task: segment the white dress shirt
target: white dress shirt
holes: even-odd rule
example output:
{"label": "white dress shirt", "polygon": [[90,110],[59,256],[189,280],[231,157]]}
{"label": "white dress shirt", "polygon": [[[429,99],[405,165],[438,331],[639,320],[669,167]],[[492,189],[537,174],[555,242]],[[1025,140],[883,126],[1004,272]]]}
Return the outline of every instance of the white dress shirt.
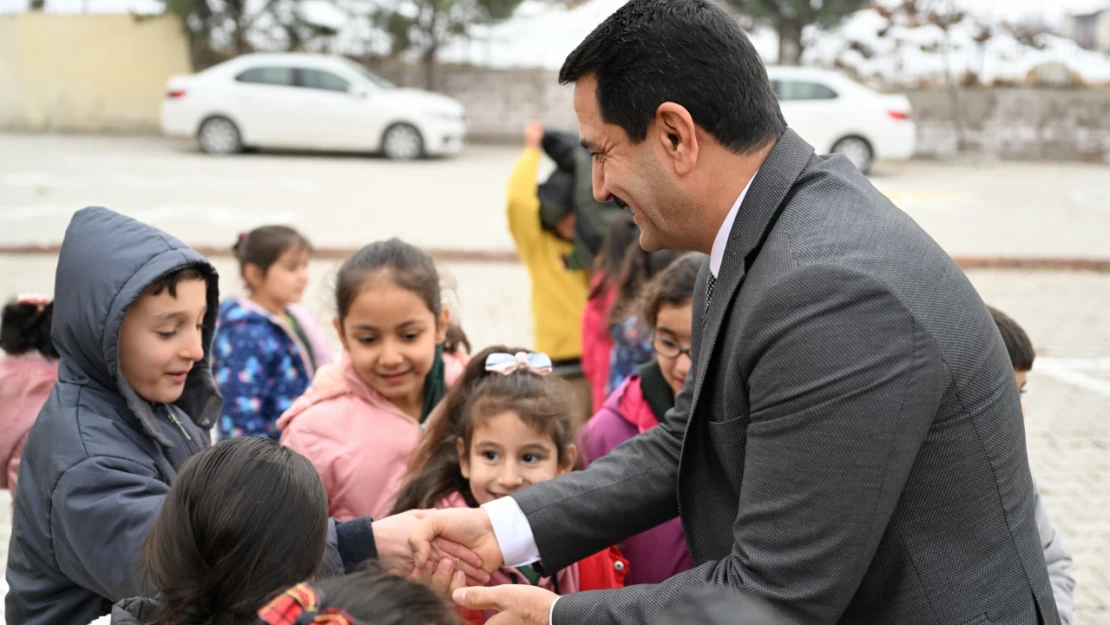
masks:
{"label": "white dress shirt", "polygon": [[[494,533],[500,547],[506,567],[517,567],[531,564],[540,560],[539,549],[526,516],[512,497],[504,497],[482,505],[489,516]],[[718,277],[731,230],[741,205],[751,185],[749,181],[727,214],[714,240],[710,256],[710,270],[714,277]],[[548,622],[553,622],[554,602]]]}

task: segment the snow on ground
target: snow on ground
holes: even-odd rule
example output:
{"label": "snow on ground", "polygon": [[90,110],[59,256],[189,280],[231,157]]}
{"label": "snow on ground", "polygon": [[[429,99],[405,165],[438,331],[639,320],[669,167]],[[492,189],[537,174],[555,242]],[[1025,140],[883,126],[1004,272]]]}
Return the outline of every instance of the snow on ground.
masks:
{"label": "snow on ground", "polygon": [[[934,24],[916,25],[900,23],[899,19],[888,19],[875,9],[865,9],[855,13],[836,28],[820,32],[810,28],[804,33],[808,44],[802,61],[807,64],[847,69],[864,79],[883,84],[901,86],[943,81],[947,70],[954,76],[973,72],[984,85],[999,82],[1023,83],[1030,72],[1047,64],[1062,64],[1088,84],[1110,84],[1110,55],[1081,49],[1074,41],[1050,34],[1036,35],[1033,46],[1021,42],[1001,24],[984,24],[985,20],[969,15],[946,31]],[[985,30],[991,36],[980,44],[975,38]]]}

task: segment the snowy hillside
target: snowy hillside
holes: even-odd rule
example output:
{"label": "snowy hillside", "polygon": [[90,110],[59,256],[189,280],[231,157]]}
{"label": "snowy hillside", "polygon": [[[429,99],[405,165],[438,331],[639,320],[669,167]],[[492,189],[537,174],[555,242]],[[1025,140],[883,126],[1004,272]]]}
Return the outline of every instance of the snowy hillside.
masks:
{"label": "snowy hillside", "polygon": [[[943,82],[947,65],[953,77],[972,72],[981,84],[1001,82],[1022,84],[1034,69],[1080,78],[1085,84],[1110,84],[1110,55],[1082,50],[1072,41],[1048,33],[1024,38],[1004,24],[1016,21],[1034,21],[1058,28],[1067,13],[1086,10],[1106,0],[956,0],[956,6],[968,12],[968,17],[944,31],[938,25],[888,16],[889,11],[862,9],[833,30],[805,29],[807,48],[802,61],[806,64],[845,69],[872,83],[893,87]],[[558,3],[525,0],[511,19],[488,27],[474,27],[472,38],[456,40],[440,50],[440,61],[496,68],[531,67],[558,69],[569,52],[595,27],[627,0],[590,0],[570,9]],[[389,38],[371,25],[368,15],[382,0],[279,0],[276,5],[282,13],[316,24],[335,28],[339,34],[327,41],[323,50],[359,56],[388,53]],[[46,0],[47,12],[160,12],[159,0]],[[283,49],[286,34],[271,20],[261,19],[248,37],[252,45],[261,50]],[[748,34],[769,65],[777,62],[777,35],[768,27],[757,27]],[[0,0],[0,14],[25,10],[28,0]],[[248,7],[266,5],[269,0],[247,0]],[[885,7],[899,0],[878,0]]]}

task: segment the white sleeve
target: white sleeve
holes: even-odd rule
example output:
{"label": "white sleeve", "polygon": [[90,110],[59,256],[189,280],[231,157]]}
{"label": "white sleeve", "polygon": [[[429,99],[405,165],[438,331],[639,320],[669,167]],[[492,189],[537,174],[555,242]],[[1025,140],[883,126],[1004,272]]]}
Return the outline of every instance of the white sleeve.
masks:
{"label": "white sleeve", "polygon": [[111,619],[111,614],[107,615],[104,615],[98,618],[88,625],[110,625]]}
{"label": "white sleeve", "polygon": [[516,501],[511,497],[504,497],[482,505],[489,517],[505,563],[505,567],[517,567],[540,561],[539,550],[527,518]]}

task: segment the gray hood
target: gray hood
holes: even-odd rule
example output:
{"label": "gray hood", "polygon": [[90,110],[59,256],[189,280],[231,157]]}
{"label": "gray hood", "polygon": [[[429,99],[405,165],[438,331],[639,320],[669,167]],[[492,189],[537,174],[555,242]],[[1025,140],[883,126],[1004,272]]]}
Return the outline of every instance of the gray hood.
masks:
{"label": "gray hood", "polygon": [[203,338],[205,359],[195,364],[188,377],[182,397],[175,404],[200,427],[208,430],[218,416],[222,403],[210,370],[210,350],[218,312],[218,282],[215,268],[200,254],[160,230],[104,208],[90,206],[75,213],[67,229],[59,257],[56,275],[52,339],[60,355],[59,378],[64,381],[118,392],[151,436],[167,447],[172,445],[160,431],[153,405],[138,396],[121,374],[118,359],[118,345],[121,325],[130,306],[153,281],[167,273],[188,265],[200,265],[211,274],[208,287],[208,309],[204,322]]}

